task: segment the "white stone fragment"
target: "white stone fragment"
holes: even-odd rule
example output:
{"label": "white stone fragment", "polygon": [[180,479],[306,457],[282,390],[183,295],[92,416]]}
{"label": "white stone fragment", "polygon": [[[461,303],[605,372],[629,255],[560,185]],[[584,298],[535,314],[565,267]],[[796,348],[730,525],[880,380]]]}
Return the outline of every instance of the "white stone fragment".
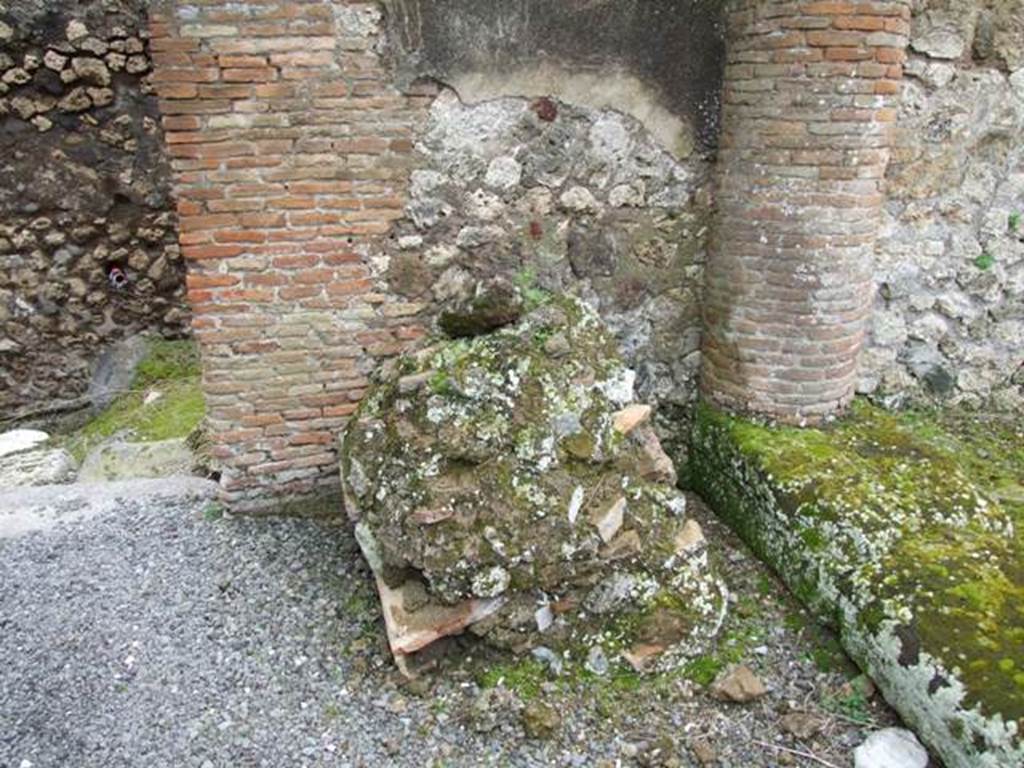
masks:
{"label": "white stone fragment", "polygon": [[54,71],[62,71],[68,62],[68,57],[61,54],[54,50],[48,50],[44,55],[43,60],[46,67]]}
{"label": "white stone fragment", "polygon": [[617,372],[613,377],[602,382],[596,386],[615,404],[625,405],[634,399],[634,388],[636,373],[631,369],[625,368]]}
{"label": "white stone fragment", "polygon": [[69,41],[75,41],[86,37],[89,35],[89,31],[85,24],[78,20],[71,20],[66,27],[66,36]]}
{"label": "white stone fragment", "polygon": [[47,441],[50,436],[46,433],[38,430],[26,429],[14,429],[0,434],[0,456],[3,456],[35,447]]}
{"label": "white stone fragment", "polygon": [[511,157],[504,156],[493,159],[489,165],[485,177],[485,182],[488,186],[501,190],[509,190],[520,183],[522,172],[522,167],[518,161]]}
{"label": "white stone fragment", "polygon": [[854,752],[854,760],[855,768],[926,768],[929,761],[928,754],[913,733],[905,729],[897,728],[886,728],[871,734]]}
{"label": "white stone fragment", "polygon": [[622,527],[624,519],[624,514],[627,504],[626,497],[619,497],[612,505],[602,512],[594,516],[592,520],[603,542],[607,543],[611,541]]}
{"label": "white stone fragment", "polygon": [[472,583],[473,594],[477,597],[484,598],[494,598],[502,594],[507,590],[511,580],[510,573],[500,566],[494,566],[486,571],[475,576]]}
{"label": "white stone fragment", "polygon": [[539,632],[543,633],[552,625],[554,618],[553,612],[550,605],[544,605],[535,612],[535,619],[537,628]]}
{"label": "white stone fragment", "polygon": [[563,208],[569,210],[579,212],[595,211],[598,207],[597,201],[589,190],[581,186],[574,186],[562,193],[559,199]]}
{"label": "white stone fragment", "polygon": [[574,491],[571,497],[568,509],[568,519],[571,524],[575,524],[584,499],[584,490],[582,486],[577,486]]}

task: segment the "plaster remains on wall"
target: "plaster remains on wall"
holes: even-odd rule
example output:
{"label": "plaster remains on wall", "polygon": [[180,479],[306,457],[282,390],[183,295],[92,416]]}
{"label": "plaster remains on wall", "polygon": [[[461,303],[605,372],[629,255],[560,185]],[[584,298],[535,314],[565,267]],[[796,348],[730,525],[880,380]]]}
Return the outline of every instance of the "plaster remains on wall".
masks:
{"label": "plaster remains on wall", "polygon": [[702,282],[708,199],[708,162],[696,156],[679,162],[637,120],[612,110],[572,106],[551,100],[503,99],[464,105],[453,91],[445,91],[435,102],[415,143],[421,167],[413,173],[405,220],[398,221],[383,263],[391,290],[423,304],[425,314],[468,293],[478,280],[501,274],[527,291],[572,292],[596,307],[619,341],[629,364],[638,371],[640,397],[656,405],[663,434],[670,439],[681,430],[681,414],[695,394],[694,380],[699,362],[699,299]]}

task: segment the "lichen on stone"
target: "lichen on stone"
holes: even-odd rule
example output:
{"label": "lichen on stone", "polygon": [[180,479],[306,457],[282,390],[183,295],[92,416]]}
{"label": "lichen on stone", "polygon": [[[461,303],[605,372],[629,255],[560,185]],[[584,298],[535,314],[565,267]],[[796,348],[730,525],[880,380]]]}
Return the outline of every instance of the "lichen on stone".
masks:
{"label": "lichen on stone", "polygon": [[1007,487],[1021,487],[1021,464],[1008,461],[999,469],[983,472],[977,456],[1017,456],[1013,448],[979,444],[979,434],[967,438],[941,426],[934,417],[893,415],[859,402],[847,419],[830,428],[814,430],[769,427],[733,418],[702,406],[694,433],[693,476],[700,491],[817,614],[839,628],[847,651],[872,674],[891,703],[952,766],[1016,766],[1024,756],[1020,735],[1024,718],[1024,679],[1018,667],[1024,640],[1024,514]]}
{"label": "lichen on stone", "polygon": [[[598,646],[614,661],[637,645],[652,646],[663,665],[698,652],[723,620],[725,590],[708,565],[706,542],[687,527],[684,498],[666,482],[664,455],[650,425],[650,411],[634,404],[633,373],[623,363],[613,339],[593,310],[573,298],[552,297],[517,322],[485,335],[437,342],[410,353],[381,374],[342,439],[341,461],[347,508],[364,538],[371,537],[375,572],[388,590],[419,584],[429,603],[449,607],[488,605],[489,612],[471,630],[497,645],[519,650],[541,645],[579,654]],[[551,346],[556,335],[566,343]]]}

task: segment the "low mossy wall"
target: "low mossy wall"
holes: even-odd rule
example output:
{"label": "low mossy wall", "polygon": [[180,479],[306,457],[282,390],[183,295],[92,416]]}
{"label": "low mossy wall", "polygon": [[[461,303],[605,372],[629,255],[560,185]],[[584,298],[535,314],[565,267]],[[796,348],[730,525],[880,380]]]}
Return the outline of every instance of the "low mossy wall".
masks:
{"label": "low mossy wall", "polygon": [[[845,421],[827,429],[806,430],[760,426],[701,406],[695,419],[690,476],[694,487],[819,617],[839,631],[845,649],[876,681],[889,702],[951,768],[1008,767],[1024,764],[1024,543],[1014,519],[1022,510],[1003,500],[1007,485],[1020,489],[1021,477],[1012,477],[1015,453],[958,444],[954,436],[934,426],[858,404]],[[1008,471],[980,472],[970,459],[979,455],[1007,459]]]}

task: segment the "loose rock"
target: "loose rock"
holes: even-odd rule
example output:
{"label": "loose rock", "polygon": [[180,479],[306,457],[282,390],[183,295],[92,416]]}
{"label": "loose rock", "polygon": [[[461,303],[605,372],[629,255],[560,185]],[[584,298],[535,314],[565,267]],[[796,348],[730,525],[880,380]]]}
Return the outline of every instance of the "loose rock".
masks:
{"label": "loose rock", "polygon": [[767,691],[760,679],[744,664],[727,669],[713,683],[711,687],[711,695],[720,700],[738,703],[746,703],[757,699],[765,695]]}
{"label": "loose rock", "polygon": [[[376,577],[393,652],[400,666],[436,639],[468,629],[496,646],[523,650],[541,645],[603,675],[616,663],[647,669],[664,668],[697,651],[717,630],[725,608],[723,587],[710,569],[704,550],[679,551],[674,541],[686,530],[685,499],[669,485],[645,480],[652,450],[661,450],[653,431],[633,439],[648,426],[635,427],[628,437],[615,428],[616,416],[633,405],[632,414],[647,412],[632,401],[634,373],[623,365],[614,343],[595,314],[575,299],[557,298],[490,334],[437,342],[398,360],[370,389],[341,441],[342,471],[346,509],[356,524],[357,538]],[[547,353],[546,341],[556,332],[565,338],[568,352],[556,358]],[[611,625],[617,628],[598,644],[591,639]],[[585,606],[584,610],[552,610],[551,604]],[[620,649],[635,649],[634,659],[623,658]]]}
{"label": "loose rock", "polygon": [[916,736],[908,730],[899,728],[887,728],[871,734],[864,743],[857,747],[854,753],[855,768],[926,768],[929,761],[928,753],[921,745]]}
{"label": "loose rock", "polygon": [[528,738],[539,739],[548,739],[556,735],[561,726],[561,718],[558,710],[542,702],[534,700],[526,704],[522,713],[522,721],[524,730]]}
{"label": "loose rock", "polygon": [[821,731],[825,724],[823,718],[815,714],[799,712],[794,712],[783,716],[779,722],[783,730],[802,740],[807,740]]}

